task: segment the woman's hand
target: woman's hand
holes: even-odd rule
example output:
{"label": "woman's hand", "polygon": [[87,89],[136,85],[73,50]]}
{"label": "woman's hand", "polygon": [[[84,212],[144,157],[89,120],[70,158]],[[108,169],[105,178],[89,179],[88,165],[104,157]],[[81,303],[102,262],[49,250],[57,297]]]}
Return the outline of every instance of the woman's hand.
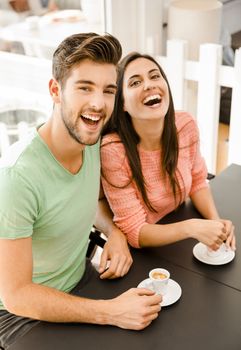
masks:
{"label": "woman's hand", "polygon": [[188,225],[189,236],[198,240],[203,243],[209,247],[213,250],[217,250],[221,245],[224,242],[233,249],[235,249],[235,243],[234,228],[231,222],[232,221],[219,219],[217,220],[195,219],[186,220],[186,224]]}
{"label": "woman's hand", "polygon": [[234,232],[234,226],[230,220],[222,219],[220,219],[220,222],[222,222],[225,228],[227,234],[227,238],[225,243],[228,248],[229,246],[232,250],[236,250],[236,240]]}

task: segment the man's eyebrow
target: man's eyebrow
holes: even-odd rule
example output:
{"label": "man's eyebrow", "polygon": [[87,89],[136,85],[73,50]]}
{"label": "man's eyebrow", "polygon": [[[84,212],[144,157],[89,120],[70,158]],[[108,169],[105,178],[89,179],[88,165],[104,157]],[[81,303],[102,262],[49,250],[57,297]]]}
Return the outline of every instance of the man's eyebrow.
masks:
{"label": "man's eyebrow", "polygon": [[82,84],[95,85],[93,81],[87,80],[79,80],[75,81],[76,86],[78,84]]}
{"label": "man's eyebrow", "polygon": [[[76,85],[81,84],[93,85],[94,87],[95,83],[93,81],[87,80],[77,80],[75,83]],[[115,84],[110,84],[105,87],[110,88],[117,90],[115,89],[117,89],[117,85]]]}
{"label": "man's eyebrow", "polygon": [[110,88],[117,90],[117,85],[115,84],[110,84],[105,87]]}

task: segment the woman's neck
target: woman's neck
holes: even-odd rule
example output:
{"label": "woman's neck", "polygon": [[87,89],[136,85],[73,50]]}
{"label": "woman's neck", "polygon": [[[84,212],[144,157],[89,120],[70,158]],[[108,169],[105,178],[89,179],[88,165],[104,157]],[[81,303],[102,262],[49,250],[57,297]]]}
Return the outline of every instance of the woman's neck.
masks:
{"label": "woman's neck", "polygon": [[161,149],[161,138],[163,130],[164,123],[159,120],[157,121],[149,121],[151,120],[143,121],[139,121],[133,120],[133,125],[140,138],[140,147],[143,149],[148,151],[152,151]]}

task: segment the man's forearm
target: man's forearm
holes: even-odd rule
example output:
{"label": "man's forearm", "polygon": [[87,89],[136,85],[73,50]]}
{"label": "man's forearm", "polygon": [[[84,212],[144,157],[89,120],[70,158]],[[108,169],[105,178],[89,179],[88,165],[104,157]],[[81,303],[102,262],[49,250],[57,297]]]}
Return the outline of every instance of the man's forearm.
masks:
{"label": "man's forearm", "polygon": [[106,309],[105,303],[109,301],[87,299],[71,295],[49,287],[32,283],[19,288],[17,292],[10,295],[4,303],[8,311],[14,314],[39,320],[51,322],[74,322],[89,323],[106,324],[107,320]]}

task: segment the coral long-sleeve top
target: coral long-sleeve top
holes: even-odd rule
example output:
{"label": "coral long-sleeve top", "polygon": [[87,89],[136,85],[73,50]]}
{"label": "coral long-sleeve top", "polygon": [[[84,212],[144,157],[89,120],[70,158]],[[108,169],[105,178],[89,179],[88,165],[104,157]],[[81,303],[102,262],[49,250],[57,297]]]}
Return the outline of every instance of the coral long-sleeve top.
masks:
{"label": "coral long-sleeve top", "polygon": [[199,135],[197,126],[195,121],[187,112],[176,112],[176,124],[179,142],[179,153],[177,177],[181,188],[181,195],[177,193],[177,200],[175,201],[169,181],[164,178],[161,168],[161,150],[151,151],[143,150],[140,146],[138,149],[143,174],[146,186],[148,199],[157,212],[150,211],[142,199],[141,194],[132,178],[131,170],[128,161],[123,144],[122,144],[118,135],[113,133],[105,136],[102,141],[101,150],[102,178],[103,189],[114,215],[114,222],[127,236],[128,242],[134,247],[139,247],[139,234],[141,227],[147,223],[151,224],[155,223],[163,217],[175,209],[181,198],[184,200],[195,192],[208,186],[206,179],[207,173],[205,162],[200,153],[199,144]]}

